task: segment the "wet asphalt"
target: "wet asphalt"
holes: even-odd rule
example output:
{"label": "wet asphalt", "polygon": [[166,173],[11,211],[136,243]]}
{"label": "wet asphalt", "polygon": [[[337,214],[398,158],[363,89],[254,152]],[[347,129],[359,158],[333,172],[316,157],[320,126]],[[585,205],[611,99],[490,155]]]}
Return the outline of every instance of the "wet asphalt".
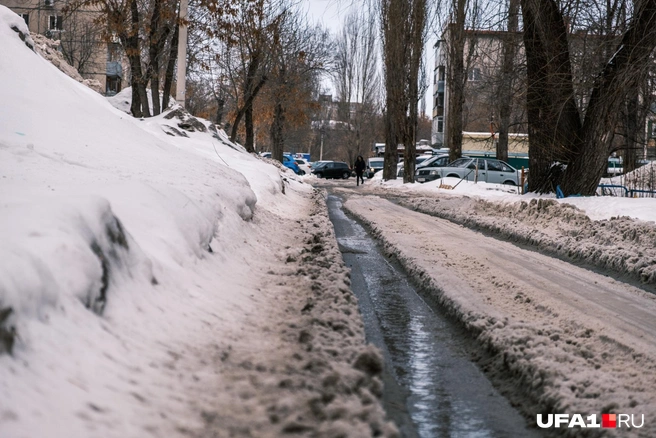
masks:
{"label": "wet asphalt", "polygon": [[529,428],[525,420],[492,385],[487,378],[470,359],[471,343],[466,333],[437,309],[433,309],[422,300],[401,268],[383,255],[376,242],[360,224],[343,214],[341,198],[330,194],[327,201],[329,213],[345,263],[351,268],[352,289],[358,300],[368,340],[382,350],[386,362],[384,402],[389,418],[395,422],[404,437],[504,438],[509,437],[538,437],[543,436],[538,430]]}

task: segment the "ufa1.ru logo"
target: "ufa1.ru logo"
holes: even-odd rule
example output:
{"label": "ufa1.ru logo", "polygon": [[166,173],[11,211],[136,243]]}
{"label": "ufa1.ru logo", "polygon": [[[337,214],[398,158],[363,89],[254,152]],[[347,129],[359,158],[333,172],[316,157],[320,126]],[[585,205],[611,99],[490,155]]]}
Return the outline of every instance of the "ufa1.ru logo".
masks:
{"label": "ufa1.ru logo", "polygon": [[[593,414],[586,417],[580,414],[551,414],[545,415],[541,414],[537,414],[537,425],[541,428],[558,428],[563,427],[572,428],[576,427],[585,428],[640,428],[644,426],[644,414],[637,415],[631,414],[601,414],[601,423],[598,422],[597,415]],[[639,419],[640,423],[636,423]]]}

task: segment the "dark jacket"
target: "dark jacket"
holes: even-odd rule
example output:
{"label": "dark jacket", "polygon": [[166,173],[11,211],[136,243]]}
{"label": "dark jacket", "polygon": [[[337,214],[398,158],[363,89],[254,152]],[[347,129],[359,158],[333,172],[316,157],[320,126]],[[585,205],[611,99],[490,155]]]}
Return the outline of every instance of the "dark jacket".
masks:
{"label": "dark jacket", "polygon": [[366,164],[364,160],[356,160],[354,167],[356,173],[363,173],[366,167]]}

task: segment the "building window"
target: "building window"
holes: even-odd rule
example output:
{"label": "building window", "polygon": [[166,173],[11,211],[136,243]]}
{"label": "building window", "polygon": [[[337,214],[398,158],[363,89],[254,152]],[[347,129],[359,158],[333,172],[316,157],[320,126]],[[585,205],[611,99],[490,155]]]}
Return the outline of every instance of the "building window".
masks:
{"label": "building window", "polygon": [[23,13],[25,14],[21,14],[21,16],[25,22],[28,27],[29,27],[29,13]]}
{"label": "building window", "polygon": [[481,79],[481,75],[480,70],[479,68],[473,68],[468,71],[468,80],[473,81],[478,81]]}
{"label": "building window", "polygon": [[440,133],[444,132],[444,117],[438,117],[437,120],[437,132]]}
{"label": "building window", "polygon": [[444,93],[438,93],[436,97],[435,103],[435,107],[440,108],[444,106]]}
{"label": "building window", "polygon": [[445,66],[439,66],[438,69],[438,80],[440,81],[444,81],[445,79]]}
{"label": "building window", "polygon": [[57,15],[53,15],[49,16],[49,30],[54,30],[59,31],[63,30],[63,16]]}

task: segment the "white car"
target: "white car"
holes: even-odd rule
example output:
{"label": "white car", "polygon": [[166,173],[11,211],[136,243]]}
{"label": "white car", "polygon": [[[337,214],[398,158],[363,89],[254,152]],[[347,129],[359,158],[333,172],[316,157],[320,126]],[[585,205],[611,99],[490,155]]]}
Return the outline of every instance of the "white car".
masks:
{"label": "white car", "polygon": [[[436,167],[446,166],[449,162],[449,154],[439,154],[437,155],[421,155],[416,158],[416,169],[429,166]],[[404,177],[404,163],[400,162],[397,166],[397,177]]]}
{"label": "white car", "polygon": [[308,161],[302,158],[294,158],[295,161],[299,167],[304,173],[308,175],[310,174],[312,170]]}
{"label": "white car", "polygon": [[384,158],[380,157],[372,157],[367,159],[366,163],[365,174],[368,178],[372,178],[378,171],[383,170]]}

